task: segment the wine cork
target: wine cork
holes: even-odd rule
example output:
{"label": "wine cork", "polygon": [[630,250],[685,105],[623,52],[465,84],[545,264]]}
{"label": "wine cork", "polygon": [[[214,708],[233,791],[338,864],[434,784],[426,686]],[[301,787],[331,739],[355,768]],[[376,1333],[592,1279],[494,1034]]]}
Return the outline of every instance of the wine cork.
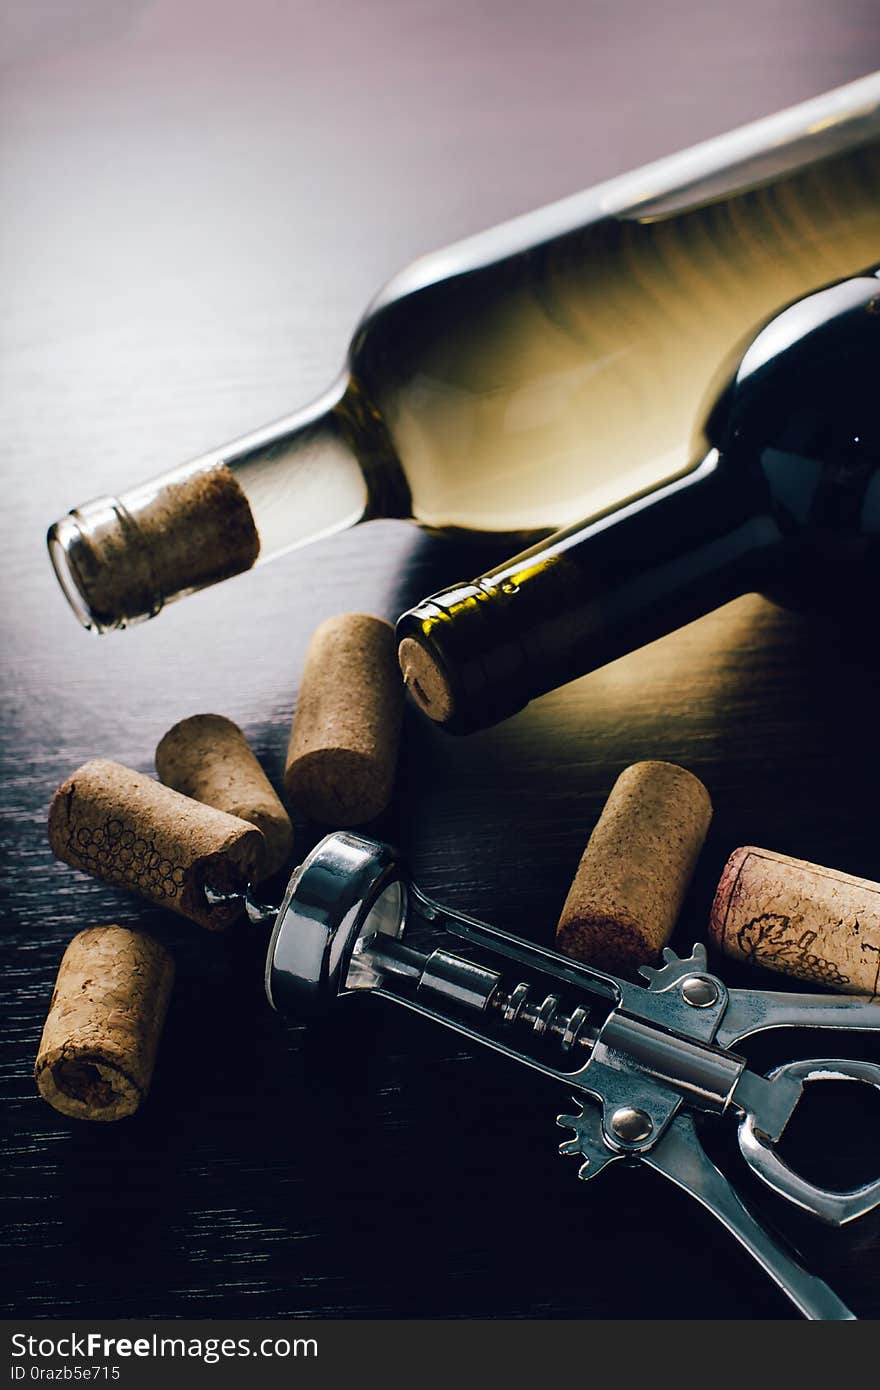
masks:
{"label": "wine cork", "polygon": [[556,931],[557,947],[571,956],[613,971],[624,971],[655,961],[672,933],[712,817],[710,796],[700,780],[681,766],[657,761],[645,761],[627,767],[617,780],[589,840],[564,905]]}
{"label": "wine cork", "polygon": [[421,711],[434,721],[441,724],[448,722],[455,712],[455,700],[451,685],[442,669],[430,653],[421,643],[410,637],[405,637],[398,647],[398,660],[406,688]]}
{"label": "wine cork", "polygon": [[161,739],[155,755],[157,773],[162,783],[187,796],[252,824],[262,833],[265,843],[264,859],[255,874],[256,881],[274,874],[289,860],[293,841],[293,830],[286,811],[240,729],[229,719],[216,714],[199,714],[178,722]]}
{"label": "wine cork", "polygon": [[371,821],[385,809],[391,797],[397,758],[403,702],[403,686],[396,660],[393,628],[385,621],[366,615],[349,613],[330,618],[316,629],[309,646],[287,754],[284,789],[289,804],[306,817],[331,826],[348,827]]}
{"label": "wine cork", "polygon": [[93,760],[83,765],[59,786],[50,805],[48,827],[50,845],[56,857],[92,876],[135,891],[156,904],[179,913],[209,929],[221,929],[231,924],[244,911],[240,902],[209,905],[204,892],[206,886],[218,892],[237,892],[252,880],[265,852],[260,832],[246,822],[188,798],[142,774],[111,761]]}
{"label": "wine cork", "polygon": [[81,596],[90,620],[100,628],[119,626],[130,620],[151,616],[175,595],[204,587],[252,568],[258,556],[261,543],[248,502],[231,470],[223,462],[184,468],[160,482],[155,480],[118,498],[106,497],[85,505],[61,520],[50,533],[56,565],[62,551],[71,582]]}
{"label": "wine cork", "polygon": [[62,960],[36,1058],[35,1079],[41,1096],[58,1111],[71,1117],[100,1121],[115,1121],[136,1111],[148,1093],[174,976],[174,962],[165,948],[150,935],[109,924],[81,931],[69,944]]}
{"label": "wine cork", "polygon": [[844,992],[877,996],[880,991],[880,884],[764,849],[748,846],[735,849],[722,872],[711,910],[710,935],[715,944],[728,956]]}

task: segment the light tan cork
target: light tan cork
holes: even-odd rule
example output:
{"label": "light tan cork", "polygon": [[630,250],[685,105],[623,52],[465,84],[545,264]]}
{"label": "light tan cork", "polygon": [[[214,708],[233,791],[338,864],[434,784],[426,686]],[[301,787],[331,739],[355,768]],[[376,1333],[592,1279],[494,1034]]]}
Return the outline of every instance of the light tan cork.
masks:
{"label": "light tan cork", "polygon": [[556,931],[557,948],[571,956],[613,971],[624,971],[655,961],[672,933],[712,818],[712,803],[703,782],[685,769],[670,763],[647,760],[627,767],[617,780],[589,840],[564,905]]}
{"label": "light tan cork", "polygon": [[67,554],[73,578],[93,618],[103,625],[111,626],[157,612],[167,600],[181,593],[204,587],[252,568],[258,556],[261,543],[248,502],[231,471],[222,463],[183,469],[160,484],[153,482],[124,495],[121,499],[104,498],[73,513],[77,533],[68,545]]}
{"label": "light tan cork", "polygon": [[406,688],[421,711],[434,721],[443,724],[451,718],[455,710],[455,701],[451,687],[445,675],[428,650],[413,638],[407,637],[400,644],[398,650],[398,660]]}
{"label": "light tan cork", "polygon": [[286,811],[239,727],[225,716],[201,713],[178,722],[161,739],[155,755],[157,773],[162,783],[187,796],[253,824],[264,835],[265,855],[254,881],[273,875],[289,860],[293,841],[293,830]]}
{"label": "light tan cork", "polygon": [[327,619],[313,634],[308,651],[288,749],[285,776],[285,793],[289,804],[306,817],[335,828],[359,825],[374,819],[386,808],[392,793],[399,742],[404,690],[396,658],[393,627],[383,620],[365,614],[347,613]]}
{"label": "light tan cork", "polygon": [[748,846],[735,849],[722,872],[711,910],[710,935],[715,944],[729,956],[843,992],[876,996],[880,990],[880,884],[764,849]]}
{"label": "light tan cork", "polygon": [[53,798],[48,815],[49,842],[56,857],[92,876],[135,891],[156,904],[179,913],[209,929],[223,929],[244,913],[240,903],[210,905],[204,894],[205,885],[220,893],[238,891],[252,880],[265,852],[261,833],[246,822],[191,799],[142,774],[111,761],[93,760],[83,765],[60,785]]}
{"label": "light tan cork", "polygon": [[148,1092],[174,977],[174,962],[165,948],[150,935],[109,924],[81,931],[69,944],[62,960],[36,1058],[35,1079],[41,1096],[60,1113],[76,1118],[106,1122],[120,1119],[137,1111]]}

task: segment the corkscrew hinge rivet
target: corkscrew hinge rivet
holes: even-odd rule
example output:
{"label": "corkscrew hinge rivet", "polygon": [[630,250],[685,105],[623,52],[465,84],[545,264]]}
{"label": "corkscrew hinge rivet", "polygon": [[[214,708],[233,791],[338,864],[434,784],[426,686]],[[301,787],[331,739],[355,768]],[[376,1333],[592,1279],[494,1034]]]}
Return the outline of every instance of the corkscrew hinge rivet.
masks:
{"label": "corkscrew hinge rivet", "polygon": [[719,997],[719,990],[715,982],[707,978],[699,976],[689,976],[681,983],[681,993],[686,1002],[696,1008],[706,1008],[716,1003]]}
{"label": "corkscrew hinge rivet", "polygon": [[629,1106],[623,1106],[615,1110],[611,1117],[610,1125],[615,1137],[629,1143],[636,1143],[648,1138],[653,1129],[653,1123],[649,1115],[644,1111],[638,1108]]}

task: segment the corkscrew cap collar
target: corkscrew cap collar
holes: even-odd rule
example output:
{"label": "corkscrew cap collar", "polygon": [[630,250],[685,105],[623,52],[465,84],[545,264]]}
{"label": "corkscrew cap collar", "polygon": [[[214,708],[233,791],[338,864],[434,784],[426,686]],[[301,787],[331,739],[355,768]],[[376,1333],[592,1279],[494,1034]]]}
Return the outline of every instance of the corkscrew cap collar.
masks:
{"label": "corkscrew cap collar", "polygon": [[292,875],[276,919],[268,951],[265,980],[268,999],[276,1011],[315,1015],[349,988],[350,967],[358,943],[379,933],[396,937],[404,926],[406,895],[398,856],[390,846],[341,831],[325,837]]}

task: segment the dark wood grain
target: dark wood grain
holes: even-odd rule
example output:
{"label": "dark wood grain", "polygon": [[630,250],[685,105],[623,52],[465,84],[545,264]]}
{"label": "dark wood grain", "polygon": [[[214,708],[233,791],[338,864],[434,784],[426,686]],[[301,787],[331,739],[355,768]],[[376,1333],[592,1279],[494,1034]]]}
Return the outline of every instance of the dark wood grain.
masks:
{"label": "dark wood grain", "polygon": [[[93,640],[78,631],[55,588],[43,550],[44,526],[69,505],[200,451],[315,395],[333,375],[358,312],[383,278],[419,251],[870,70],[880,59],[880,18],[871,0],[707,6],[699,0],[672,3],[404,4],[402,0],[312,0],[301,5],[36,1],[12,16],[2,115],[4,446],[4,1028],[7,1308],[40,1316],[342,1316],[789,1317],[787,1306],[709,1218],[650,1174],[613,1170],[586,1188],[557,1156],[554,1116],[564,1095],[366,1000],[308,1030],[273,1017],[262,995],[263,935],[244,931],[219,940],[52,862],[44,832],[53,787],[87,756],[105,755],[149,771],[157,739],[177,717],[212,708],[241,722],[277,782],[308,635],[320,618],[351,606],[391,616],[434,587],[484,567],[485,552],[426,539],[402,523],[374,523],[220,587],[123,636]],[[692,768],[710,786],[717,814],[676,942],[701,938],[714,882],[731,848],[748,841],[880,878],[876,805],[880,678],[874,613],[853,596],[854,624],[816,624],[752,596],[539,702],[498,729],[455,742],[408,715],[397,797],[378,833],[401,842],[424,889],[469,912],[546,943],[587,835],[619,770],[638,757],[670,758]],[[147,924],[172,946],[180,973],[150,1102],[136,1118],[108,1127],[68,1123],[36,1099],[30,1071],[61,950],[75,930],[108,920]],[[819,1232],[746,1184],[746,1190],[862,1317],[880,1313],[880,1222],[874,1214],[847,1231]],[[866,1177],[877,1146],[862,1097],[807,1109],[790,1141],[800,1160],[840,1184]],[[755,1053],[784,1061],[785,1039]]]}

